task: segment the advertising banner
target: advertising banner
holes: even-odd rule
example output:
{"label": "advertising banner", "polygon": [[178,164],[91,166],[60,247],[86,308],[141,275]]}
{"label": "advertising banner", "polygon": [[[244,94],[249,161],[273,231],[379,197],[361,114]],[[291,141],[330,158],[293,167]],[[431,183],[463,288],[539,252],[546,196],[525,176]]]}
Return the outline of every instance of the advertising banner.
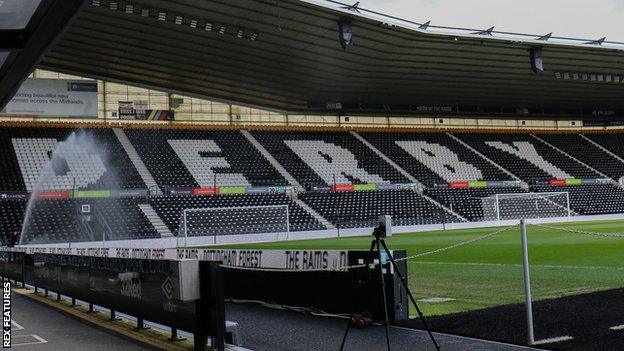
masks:
{"label": "advertising banner", "polygon": [[0,115],[13,115],[39,117],[93,118],[98,118],[98,105],[97,82],[88,80],[74,80],[42,79],[28,78],[22,85],[11,101],[7,105],[3,111],[0,111]]}
{"label": "advertising banner", "polygon": [[118,101],[118,115],[119,119],[129,120],[133,120],[136,119],[136,116],[133,105],[133,102],[129,101]]}

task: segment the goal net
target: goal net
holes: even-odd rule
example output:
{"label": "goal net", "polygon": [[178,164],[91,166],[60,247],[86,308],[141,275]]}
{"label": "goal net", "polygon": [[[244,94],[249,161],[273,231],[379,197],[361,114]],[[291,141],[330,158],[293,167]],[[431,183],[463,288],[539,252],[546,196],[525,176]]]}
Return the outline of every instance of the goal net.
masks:
{"label": "goal net", "polygon": [[178,237],[204,236],[213,236],[247,234],[272,233],[288,233],[290,227],[289,222],[288,205],[271,205],[267,206],[229,207],[210,208],[184,209],[181,215]]}
{"label": "goal net", "polygon": [[482,198],[484,221],[512,220],[519,219],[545,218],[558,217],[571,217],[568,192],[545,192],[543,193],[518,193],[498,194]]}

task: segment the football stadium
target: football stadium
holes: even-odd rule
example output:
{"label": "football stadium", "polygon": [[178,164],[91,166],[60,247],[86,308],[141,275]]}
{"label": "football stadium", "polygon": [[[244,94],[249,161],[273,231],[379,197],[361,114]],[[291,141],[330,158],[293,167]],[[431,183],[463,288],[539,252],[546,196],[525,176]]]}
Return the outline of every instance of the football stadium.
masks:
{"label": "football stadium", "polygon": [[547,33],[532,34],[415,22],[334,0],[0,0],[0,273],[3,283],[3,347],[24,350],[423,350],[624,350],[624,181],[624,42],[595,38],[576,38]]}

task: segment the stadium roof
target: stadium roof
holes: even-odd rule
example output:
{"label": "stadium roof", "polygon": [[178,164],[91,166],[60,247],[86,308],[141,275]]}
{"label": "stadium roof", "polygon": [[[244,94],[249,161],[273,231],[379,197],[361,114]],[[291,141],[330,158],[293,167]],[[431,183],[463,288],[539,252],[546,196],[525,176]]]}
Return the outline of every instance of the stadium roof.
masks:
{"label": "stadium roof", "polygon": [[[416,23],[369,11],[360,7],[327,0],[126,0],[89,0],[41,60],[38,67],[84,76],[123,82],[184,93],[193,96],[218,99],[289,112],[325,112],[383,114],[411,112],[576,115],[603,115],[624,114],[624,44],[601,39],[564,38],[545,33],[539,35],[499,32],[489,26],[479,29],[442,27],[429,23]],[[529,50],[542,47],[544,72],[538,75],[532,71]],[[339,36],[341,21],[351,22],[352,45],[343,48]],[[52,0],[44,3],[62,3]]]}

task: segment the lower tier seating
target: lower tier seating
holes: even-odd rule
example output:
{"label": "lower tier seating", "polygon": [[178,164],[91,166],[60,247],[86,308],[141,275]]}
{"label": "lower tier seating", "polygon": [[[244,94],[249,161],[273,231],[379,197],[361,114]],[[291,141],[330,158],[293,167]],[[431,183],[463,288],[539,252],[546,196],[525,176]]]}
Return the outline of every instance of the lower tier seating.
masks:
{"label": "lower tier seating", "polygon": [[380,215],[391,215],[393,219],[393,225],[416,225],[458,221],[458,219],[422,196],[410,190],[396,191],[356,192],[344,193],[308,193],[300,194],[299,198],[305,202],[316,211],[333,224],[341,228],[354,228],[375,226]]}
{"label": "lower tier seating", "polygon": [[588,185],[568,186],[559,186],[555,187],[549,186],[535,186],[531,187],[531,191],[536,192],[568,192],[570,199],[570,208],[579,215],[595,215],[619,213],[624,213],[624,189],[612,184],[586,184]]}
{"label": "lower tier seating", "polygon": [[[146,201],[145,199],[122,198],[124,199],[93,199],[71,200],[65,199],[41,200],[34,203],[24,226],[24,231],[22,242],[27,244],[48,243],[94,241],[105,240],[118,240],[156,238],[160,236],[137,205]],[[81,205],[90,205],[90,213],[83,213]]]}
{"label": "lower tier seating", "polygon": [[2,200],[0,203],[0,244],[9,244],[12,237],[17,233],[21,233],[22,220],[23,218],[27,202],[23,200]]}
{"label": "lower tier seating", "polygon": [[[231,207],[266,206],[273,205],[289,205],[289,215],[290,231],[296,231],[319,230],[326,228],[306,211],[294,202],[285,194],[250,194],[248,195],[239,195],[208,197],[185,196],[173,197],[155,197],[150,200],[152,206],[156,211],[164,222],[173,233],[179,233],[180,219],[184,209]],[[252,221],[253,211],[249,211],[249,213],[243,214],[248,222]]]}
{"label": "lower tier seating", "polygon": [[426,189],[425,194],[435,199],[442,204],[470,221],[480,221],[484,220],[484,207],[487,209],[487,200],[484,205],[484,199],[497,194],[518,193],[526,192],[524,189],[517,187],[503,187],[499,188],[481,188],[459,189],[440,188]]}

